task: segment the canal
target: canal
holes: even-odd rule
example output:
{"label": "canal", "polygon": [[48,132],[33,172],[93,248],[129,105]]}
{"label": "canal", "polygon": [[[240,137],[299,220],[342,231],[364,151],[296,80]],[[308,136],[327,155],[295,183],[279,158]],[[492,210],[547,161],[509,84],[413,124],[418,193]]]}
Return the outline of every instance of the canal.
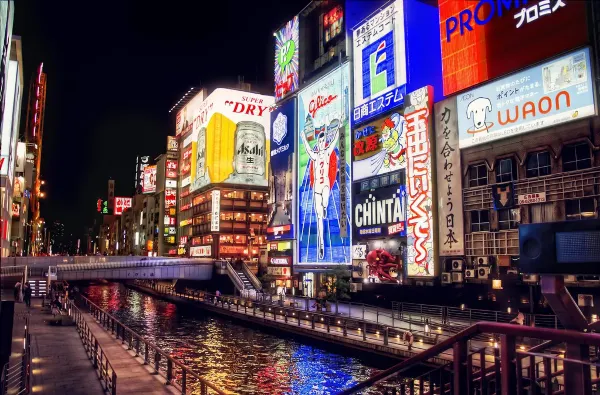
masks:
{"label": "canal", "polygon": [[234,321],[199,310],[176,305],[127,288],[123,284],[112,283],[100,285],[90,285],[82,290],[91,300],[117,317],[126,325],[138,332],[164,350],[194,369],[198,373],[222,388],[241,394],[335,394],[341,390],[366,379],[380,369],[390,366],[391,361],[374,360],[341,354],[284,334],[263,331],[235,323]]}

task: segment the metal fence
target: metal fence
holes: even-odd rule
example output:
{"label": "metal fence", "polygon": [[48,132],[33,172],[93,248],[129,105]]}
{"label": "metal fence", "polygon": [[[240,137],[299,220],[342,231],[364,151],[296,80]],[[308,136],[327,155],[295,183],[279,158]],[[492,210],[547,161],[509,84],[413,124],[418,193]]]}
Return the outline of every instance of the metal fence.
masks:
{"label": "metal fence", "polygon": [[76,324],[80,336],[87,354],[91,360],[94,367],[97,370],[104,389],[108,393],[112,395],[117,395],[117,374],[108,359],[102,348],[93,334],[90,330],[80,310],[71,301],[67,299],[69,315]]}
{"label": "metal fence", "polygon": [[182,394],[191,393],[196,386],[202,395],[213,394],[225,395],[226,393],[199,375],[193,372],[191,368],[176,360],[168,354],[164,352],[157,346],[140,335],[122,323],[116,318],[83,296],[79,296],[79,301],[105,330],[116,336],[117,339],[121,339],[122,344],[127,344],[129,350],[135,351],[135,356],[143,359],[144,363],[153,367],[155,372],[166,378],[166,384],[172,385],[178,389]]}
{"label": "metal fence", "polygon": [[18,363],[13,364],[12,367],[8,362],[3,366],[0,376],[0,394],[5,395],[9,394],[14,395],[26,394],[30,392],[31,364],[30,336],[29,331],[29,316],[24,316],[24,323],[23,346],[22,356]]}

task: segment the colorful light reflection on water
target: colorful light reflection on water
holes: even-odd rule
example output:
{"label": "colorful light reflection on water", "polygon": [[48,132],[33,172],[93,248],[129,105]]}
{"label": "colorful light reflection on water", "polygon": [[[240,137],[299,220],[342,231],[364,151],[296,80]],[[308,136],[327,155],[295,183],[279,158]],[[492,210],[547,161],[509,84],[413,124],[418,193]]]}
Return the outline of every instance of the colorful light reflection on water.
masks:
{"label": "colorful light reflection on water", "polygon": [[91,285],[84,291],[94,303],[108,310],[124,323],[191,367],[197,372],[222,388],[242,394],[334,394],[356,383],[366,379],[377,371],[359,359],[330,352],[320,348],[298,342],[288,337],[280,337],[236,324],[229,320],[211,315],[205,316],[201,311],[183,309],[174,304],[159,300],[117,284]]}

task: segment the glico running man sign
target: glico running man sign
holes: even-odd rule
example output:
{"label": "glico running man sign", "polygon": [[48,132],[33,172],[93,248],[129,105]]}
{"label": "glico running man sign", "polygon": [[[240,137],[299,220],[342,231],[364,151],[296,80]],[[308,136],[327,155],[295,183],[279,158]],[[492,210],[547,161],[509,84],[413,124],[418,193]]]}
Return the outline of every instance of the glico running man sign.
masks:
{"label": "glico running man sign", "polygon": [[350,158],[349,109],[349,66],[345,64],[298,93],[298,183],[299,217],[298,222],[299,264],[350,264],[350,238],[347,234],[349,227],[349,213],[351,171],[349,162]]}

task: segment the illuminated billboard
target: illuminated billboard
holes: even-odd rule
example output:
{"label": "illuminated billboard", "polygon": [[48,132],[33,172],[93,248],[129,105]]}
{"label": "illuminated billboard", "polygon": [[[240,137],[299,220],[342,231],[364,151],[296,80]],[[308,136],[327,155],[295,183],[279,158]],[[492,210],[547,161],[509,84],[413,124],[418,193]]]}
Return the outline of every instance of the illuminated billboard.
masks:
{"label": "illuminated billboard", "polygon": [[397,171],[406,168],[406,121],[403,115],[403,109],[386,115],[354,129],[352,133],[353,177],[354,181]]}
{"label": "illuminated billboard", "polygon": [[24,172],[25,170],[26,152],[26,146],[24,142],[18,142],[17,145],[16,157],[15,172]]}
{"label": "illuminated billboard", "polygon": [[[354,183],[355,192],[353,196],[353,240],[355,244],[362,239],[369,239],[375,237],[392,237],[406,236],[406,203],[407,197],[405,185],[399,184],[377,188],[372,188],[365,190],[361,190],[360,183]],[[403,182],[404,178],[401,173],[397,179]]]}
{"label": "illuminated billboard", "polygon": [[459,144],[461,148],[477,145],[579,119],[595,115],[594,91],[591,67],[590,50],[585,48],[506,77],[464,93],[457,97]]}
{"label": "illuminated billboard", "polygon": [[404,0],[394,0],[374,14],[352,29],[354,63],[354,100],[353,123],[359,123],[391,109],[403,103],[406,93],[407,73],[406,66],[404,24]]}
{"label": "illuminated billboard", "polygon": [[268,198],[269,212],[267,223],[267,239],[271,240],[282,239],[294,239],[294,231],[295,206],[293,202],[295,191],[295,176],[294,165],[296,114],[296,98],[292,98],[271,112],[271,143],[269,173],[269,194]]}
{"label": "illuminated billboard", "polygon": [[541,1],[439,0],[440,41],[441,41],[444,94],[449,95],[494,78],[516,71],[564,52],[576,48],[589,42],[585,1],[571,0],[545,0]]}
{"label": "illuminated billboard", "polygon": [[209,184],[236,184],[258,186],[268,186],[267,169],[269,165],[270,135],[270,108],[274,103],[274,97],[228,89],[216,89],[203,103],[204,110],[195,120],[193,130],[191,166],[191,192]]}
{"label": "illuminated billboard", "polygon": [[136,165],[135,186],[137,189],[138,185],[143,189],[144,172],[145,168],[151,164],[150,157],[151,156],[137,156],[136,159]]}
{"label": "illuminated billboard", "polygon": [[202,90],[197,94],[177,113],[176,118],[176,136],[187,133],[192,130],[194,121],[196,114],[197,110],[201,105],[204,100],[204,90]]}
{"label": "illuminated billboard", "polygon": [[287,94],[293,92],[298,88],[299,84],[298,70],[299,62],[299,19],[296,15],[292,20],[286,23],[287,24],[275,33],[275,67],[274,71],[275,91],[275,97],[277,101],[282,98]]}
{"label": "illuminated billboard", "polygon": [[142,187],[143,189],[143,193],[152,193],[156,192],[156,179],[157,169],[156,165],[147,166],[144,170],[144,174]]}
{"label": "illuminated billboard", "polygon": [[299,264],[350,264],[350,239],[349,235],[350,209],[350,189],[351,171],[350,167],[349,94],[349,67],[346,63],[298,93],[298,193],[299,211],[297,235],[299,246]]}
{"label": "illuminated billboard", "polygon": [[432,178],[433,167],[432,156],[436,153],[431,151],[435,138],[431,124],[433,91],[431,87],[424,87],[409,94],[404,114],[407,124],[407,152],[406,156],[407,202],[408,211],[407,216],[407,251],[406,274],[410,277],[431,277],[436,276],[436,247],[434,243],[437,222],[433,220],[436,208],[434,197],[434,186]]}
{"label": "illuminated billboard", "polygon": [[122,215],[122,214],[127,208],[131,208],[132,206],[132,198],[128,197],[115,197],[115,205],[113,214],[116,215]]}

